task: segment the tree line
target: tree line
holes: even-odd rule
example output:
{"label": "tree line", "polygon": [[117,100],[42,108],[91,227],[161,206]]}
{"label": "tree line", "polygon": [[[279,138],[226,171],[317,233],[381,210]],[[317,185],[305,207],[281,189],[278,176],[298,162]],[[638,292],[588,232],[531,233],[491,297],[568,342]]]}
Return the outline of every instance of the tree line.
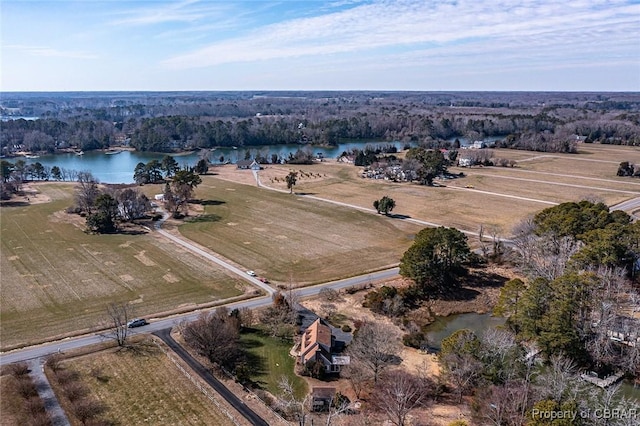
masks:
{"label": "tree line", "polygon": [[602,105],[574,100],[566,104],[544,105],[511,102],[506,108],[502,102],[454,108],[435,95],[419,97],[397,94],[377,97],[358,94],[321,98],[316,95],[305,98],[288,99],[268,98],[226,98],[213,101],[195,97],[187,103],[174,101],[164,104],[152,99],[126,107],[117,105],[60,110],[35,120],[16,119],[3,122],[0,143],[2,154],[9,155],[20,150],[53,152],[65,148],[88,150],[100,149],[126,142],[140,151],[171,152],[190,149],[234,146],[239,147],[290,143],[334,145],[343,140],[373,140],[427,142],[448,141],[458,137],[477,140],[492,136],[501,138],[496,146],[539,151],[574,152],[577,141],[636,145],[640,144],[640,121],[637,102],[609,103],[606,110]]}

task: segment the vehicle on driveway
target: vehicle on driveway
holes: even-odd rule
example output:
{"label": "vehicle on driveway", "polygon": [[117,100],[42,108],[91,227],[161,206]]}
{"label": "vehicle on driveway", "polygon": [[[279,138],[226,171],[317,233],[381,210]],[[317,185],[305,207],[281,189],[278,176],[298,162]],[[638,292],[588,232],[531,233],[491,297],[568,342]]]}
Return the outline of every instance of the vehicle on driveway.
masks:
{"label": "vehicle on driveway", "polygon": [[128,322],[127,325],[128,328],[132,328],[144,326],[148,324],[149,323],[145,320],[147,319],[141,319],[137,318]]}

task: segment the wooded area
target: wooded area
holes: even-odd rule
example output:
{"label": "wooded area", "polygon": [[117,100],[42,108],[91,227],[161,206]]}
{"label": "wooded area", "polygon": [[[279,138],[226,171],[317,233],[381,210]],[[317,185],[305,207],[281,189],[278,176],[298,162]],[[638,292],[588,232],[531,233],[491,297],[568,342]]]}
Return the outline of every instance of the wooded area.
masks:
{"label": "wooded area", "polygon": [[640,98],[637,94],[609,93],[393,92],[295,92],[254,93],[250,92],[108,93],[40,94],[16,93],[5,95],[0,109],[4,119],[0,139],[2,154],[8,156],[20,151],[52,153],[62,149],[92,150],[127,144],[141,151],[172,152],[202,148],[283,144],[312,144],[335,145],[341,140],[413,141],[431,147],[455,146],[455,139],[481,140],[488,137],[499,137],[496,146],[550,152],[574,152],[577,141],[640,145]]}

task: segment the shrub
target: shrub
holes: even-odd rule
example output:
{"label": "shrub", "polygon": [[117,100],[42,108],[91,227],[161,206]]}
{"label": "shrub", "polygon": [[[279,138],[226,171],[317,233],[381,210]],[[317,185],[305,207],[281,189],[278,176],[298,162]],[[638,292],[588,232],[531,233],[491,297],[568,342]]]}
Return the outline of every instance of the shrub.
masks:
{"label": "shrub", "polygon": [[78,400],[73,403],[73,410],[77,418],[84,424],[86,424],[88,420],[92,419],[100,415],[106,410],[106,406],[98,400],[89,397],[85,397],[85,398]]}
{"label": "shrub", "polygon": [[30,370],[27,364],[25,363],[18,363],[16,364],[12,364],[8,366],[8,369],[9,373],[17,378],[24,376],[29,374]]}
{"label": "shrub", "polygon": [[27,399],[39,396],[35,384],[31,380],[30,376],[23,376],[17,380],[16,387],[17,392],[22,398]]}
{"label": "shrub", "polygon": [[351,332],[352,330],[352,329],[348,324],[344,324],[341,329],[342,329],[343,332]]}
{"label": "shrub", "polygon": [[24,405],[26,410],[32,417],[42,413],[46,412],[42,399],[38,396],[34,396],[29,398],[25,400]]}
{"label": "shrub", "polygon": [[89,390],[85,385],[80,382],[69,382],[63,386],[63,391],[67,398],[72,402],[76,401],[88,395],[89,394]]}
{"label": "shrub", "polygon": [[61,369],[56,372],[56,378],[58,382],[61,386],[63,386],[68,383],[79,380],[79,373],[75,371],[71,370]]}
{"label": "shrub", "polygon": [[422,348],[422,344],[426,341],[426,337],[424,333],[419,331],[416,331],[403,335],[402,340],[404,345],[410,347],[418,349]]}
{"label": "shrub", "polygon": [[61,363],[62,361],[62,356],[58,354],[54,354],[47,358],[46,363],[47,366],[55,373],[56,373],[62,369]]}

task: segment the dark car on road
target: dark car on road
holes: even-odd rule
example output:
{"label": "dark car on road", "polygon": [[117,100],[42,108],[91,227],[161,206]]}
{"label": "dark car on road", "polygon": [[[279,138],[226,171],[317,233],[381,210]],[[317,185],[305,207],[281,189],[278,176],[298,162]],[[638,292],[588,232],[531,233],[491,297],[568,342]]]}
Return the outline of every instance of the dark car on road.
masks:
{"label": "dark car on road", "polygon": [[127,323],[128,328],[132,328],[139,327],[149,324],[148,323],[145,319],[141,319],[137,318],[132,320]]}

